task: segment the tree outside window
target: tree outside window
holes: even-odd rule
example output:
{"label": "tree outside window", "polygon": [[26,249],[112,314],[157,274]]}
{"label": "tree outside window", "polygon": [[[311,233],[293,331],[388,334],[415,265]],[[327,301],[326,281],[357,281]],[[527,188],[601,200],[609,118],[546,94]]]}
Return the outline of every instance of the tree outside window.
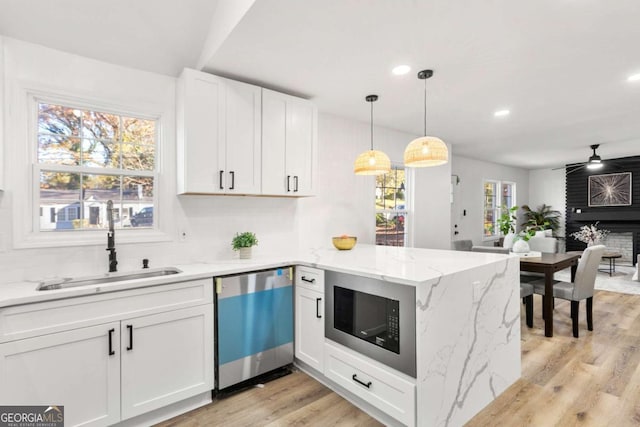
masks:
{"label": "tree outside window", "polygon": [[405,246],[407,242],[408,205],[407,194],[407,187],[405,170],[401,168],[392,167],[391,171],[384,175],[380,175],[376,176],[376,245],[399,246]]}
{"label": "tree outside window", "polygon": [[[156,121],[124,115],[77,108],[39,101],[37,128],[37,163],[39,175],[39,210],[57,212],[57,215],[39,216],[39,231],[85,230],[107,228],[106,202],[112,199],[115,211],[126,215],[113,215],[118,228],[133,226],[134,221],[125,213],[135,213],[154,206],[156,143]],[[144,227],[153,227],[153,220],[144,223]]]}

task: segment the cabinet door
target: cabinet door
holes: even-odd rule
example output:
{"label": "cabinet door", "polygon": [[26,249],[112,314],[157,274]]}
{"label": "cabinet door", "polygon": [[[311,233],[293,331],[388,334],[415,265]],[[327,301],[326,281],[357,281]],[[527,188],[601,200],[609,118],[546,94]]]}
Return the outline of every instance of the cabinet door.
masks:
{"label": "cabinet door", "polygon": [[317,111],[311,102],[285,94],[263,89],[262,110],[262,143],[263,147],[262,168],[262,194],[275,195],[302,196],[312,195],[315,190],[317,173]]}
{"label": "cabinet door", "polygon": [[226,109],[225,113],[226,121],[226,153],[224,173],[224,186],[227,193],[248,194],[260,194],[261,188],[261,88],[240,82],[225,80],[226,86]]}
{"label": "cabinet door", "polygon": [[317,115],[315,107],[308,101],[296,98],[292,98],[287,102],[286,165],[287,174],[293,177],[292,187],[293,195],[300,196],[312,195],[315,191],[317,172],[317,160],[316,125]]}
{"label": "cabinet door", "polygon": [[121,322],[122,419],[126,419],[213,389],[214,358],[213,353],[213,306],[209,304],[185,309],[125,320]]}
{"label": "cabinet door", "polygon": [[299,359],[320,372],[323,372],[324,348],[324,297],[322,293],[296,286],[295,290],[296,294],[295,315],[295,356]]}
{"label": "cabinet door", "polygon": [[291,195],[292,176],[286,176],[286,140],[287,122],[286,118],[288,97],[289,96],[263,88],[262,93],[262,193],[269,195]]}
{"label": "cabinet door", "polygon": [[225,79],[195,70],[185,69],[178,82],[177,91],[177,163],[178,193],[224,193],[226,190],[224,173],[225,169]]}
{"label": "cabinet door", "polygon": [[0,401],[4,405],[64,405],[65,425],[104,426],[116,423],[120,420],[120,323],[105,324],[0,344]]}

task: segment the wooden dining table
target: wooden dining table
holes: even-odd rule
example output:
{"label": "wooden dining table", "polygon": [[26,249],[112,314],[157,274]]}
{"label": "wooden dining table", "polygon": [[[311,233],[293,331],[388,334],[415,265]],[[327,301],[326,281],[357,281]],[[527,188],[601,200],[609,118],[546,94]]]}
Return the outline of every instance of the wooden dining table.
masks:
{"label": "wooden dining table", "polygon": [[555,272],[571,267],[571,281],[574,281],[578,263],[581,253],[542,253],[541,257],[522,257],[520,260],[520,270],[523,271],[543,273],[545,281],[545,293],[543,299],[543,313],[545,313],[545,336],[549,337],[553,337],[553,277]]}

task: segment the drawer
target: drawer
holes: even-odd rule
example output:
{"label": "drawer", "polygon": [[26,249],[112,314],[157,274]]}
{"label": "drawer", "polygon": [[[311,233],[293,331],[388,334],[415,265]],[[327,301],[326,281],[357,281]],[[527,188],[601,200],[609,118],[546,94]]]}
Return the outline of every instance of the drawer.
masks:
{"label": "drawer", "polygon": [[295,282],[296,286],[298,286],[319,292],[324,293],[324,270],[319,269],[310,267],[302,266],[296,266],[295,273]]}
{"label": "drawer", "polygon": [[98,295],[83,296],[22,305],[0,309],[0,343],[109,322],[124,317],[133,317],[195,306],[213,302],[213,280],[209,278],[122,291],[108,292]]}
{"label": "drawer", "polygon": [[408,426],[415,426],[415,384],[394,373],[391,368],[384,368],[379,364],[350,350],[341,348],[327,341],[325,345],[325,366],[324,370],[325,376],[347,390],[393,418]]}

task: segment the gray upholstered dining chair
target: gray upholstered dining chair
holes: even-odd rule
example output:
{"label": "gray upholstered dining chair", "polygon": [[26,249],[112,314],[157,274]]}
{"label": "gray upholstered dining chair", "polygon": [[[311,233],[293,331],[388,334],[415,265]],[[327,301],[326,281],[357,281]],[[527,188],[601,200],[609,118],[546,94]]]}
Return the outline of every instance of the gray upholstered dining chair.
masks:
{"label": "gray upholstered dining chair", "polygon": [[[579,302],[586,299],[586,309],[588,330],[593,331],[592,307],[593,303],[594,286],[599,264],[605,249],[605,245],[595,245],[587,248],[583,253],[578,264],[574,282],[554,281],[553,290],[553,297],[571,301],[571,313],[573,332],[574,337],[578,338],[578,318]],[[534,293],[544,296],[545,290],[544,280],[540,280],[532,283],[534,289]]]}
{"label": "gray upholstered dining chair", "polygon": [[[529,328],[533,327],[533,296],[534,290],[532,285],[525,283],[520,283],[520,295],[525,305],[526,323]],[[475,252],[494,253],[503,254],[509,254],[511,251],[507,248],[483,246],[473,246],[470,251]]]}

